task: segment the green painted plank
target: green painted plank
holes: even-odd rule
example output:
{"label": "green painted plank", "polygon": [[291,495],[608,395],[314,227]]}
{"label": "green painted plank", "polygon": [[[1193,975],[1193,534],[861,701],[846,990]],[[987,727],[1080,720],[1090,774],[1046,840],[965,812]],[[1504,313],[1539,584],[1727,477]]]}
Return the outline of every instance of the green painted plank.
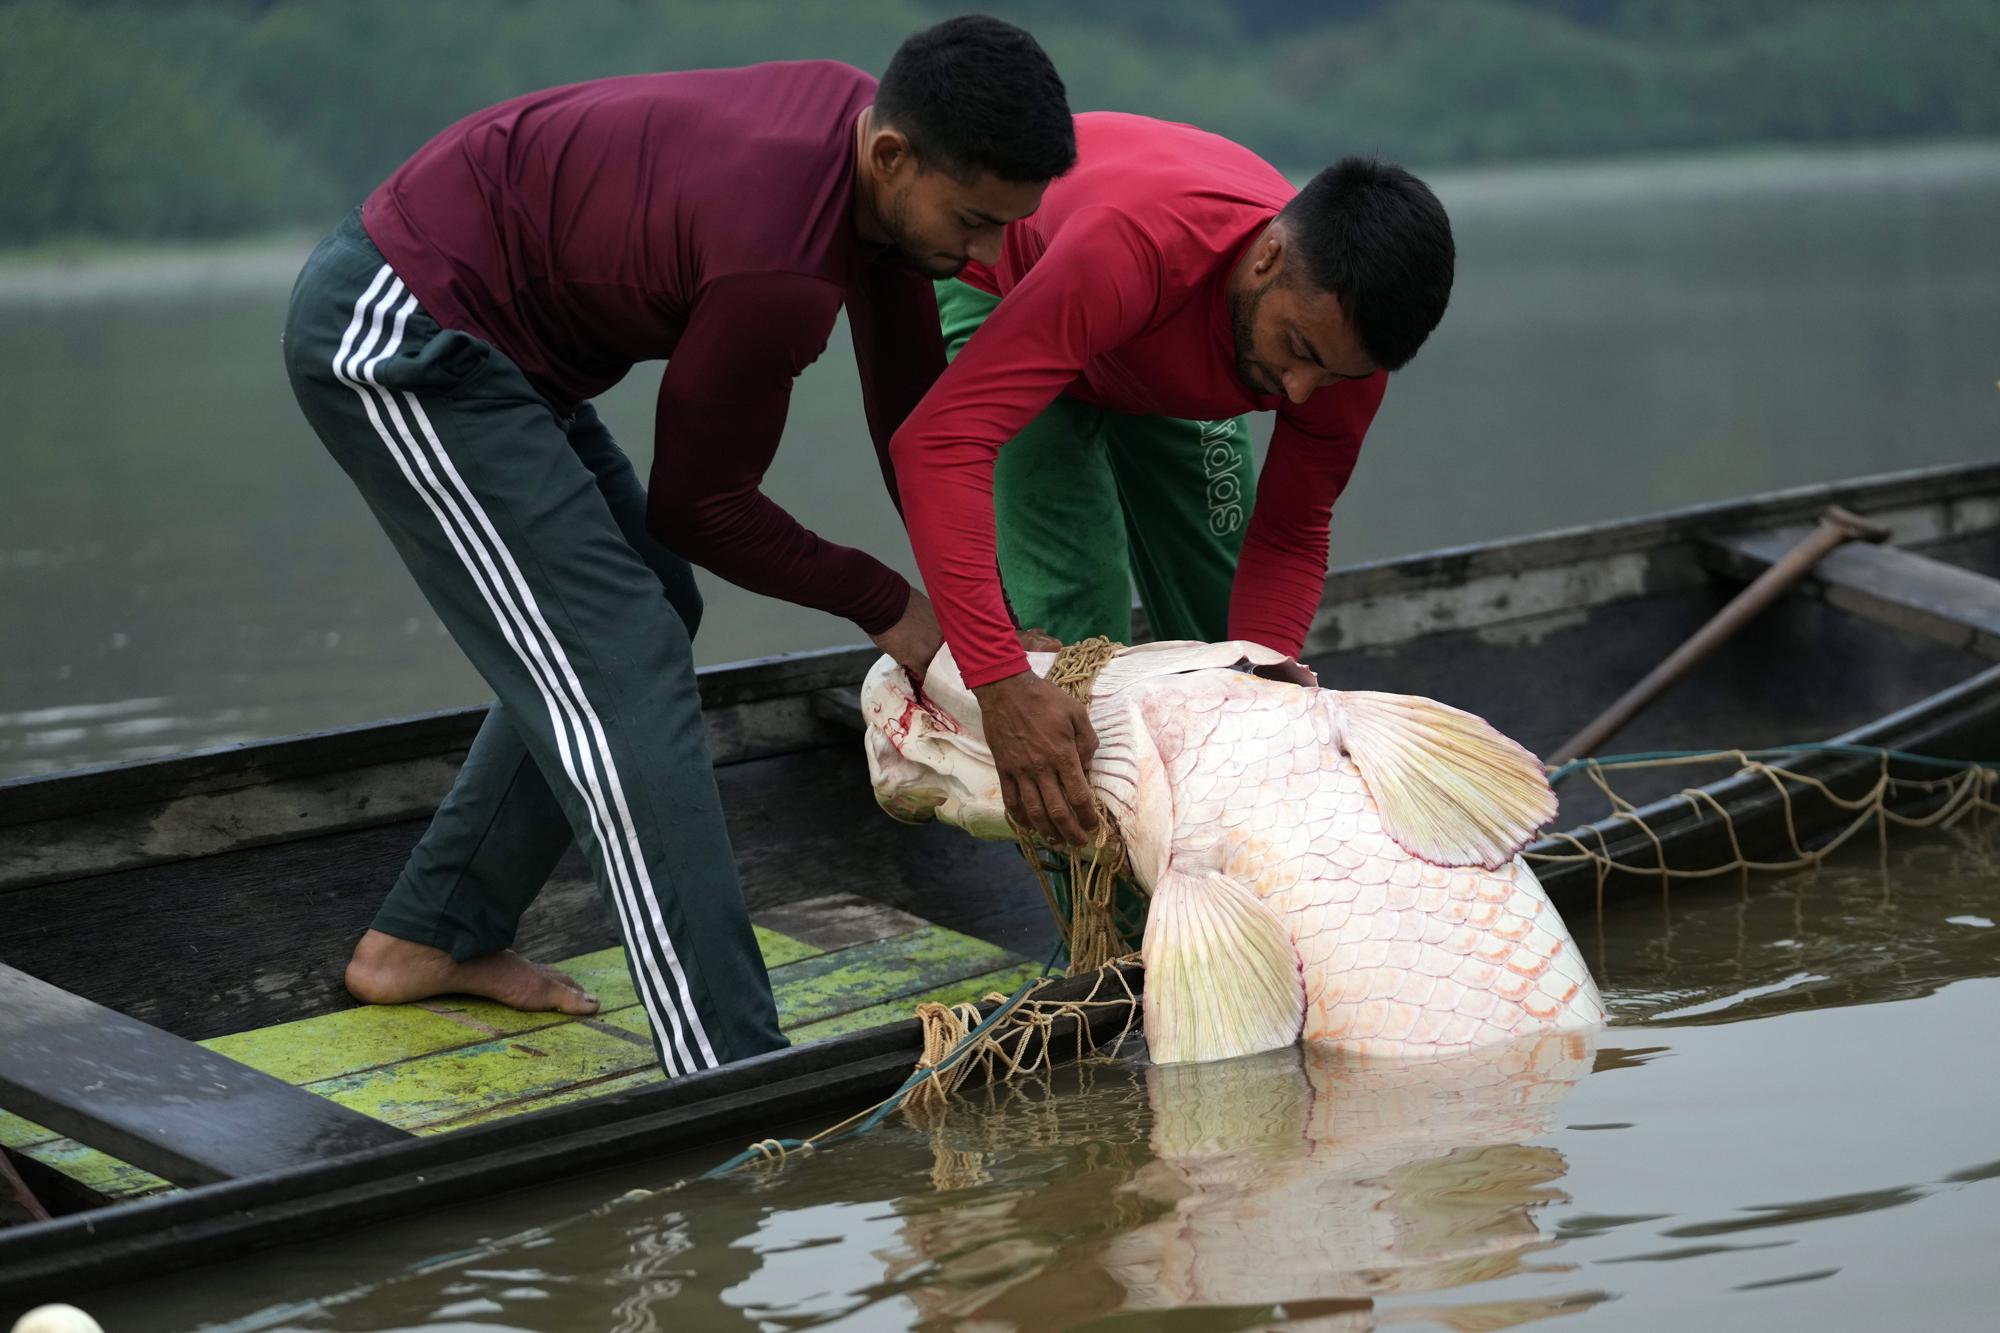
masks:
{"label": "green painted plank", "polygon": [[[601,1015],[638,1004],[622,946],[614,946],[561,961],[554,964],[599,998]],[[545,1029],[570,1021],[569,1016],[553,1013],[523,1013],[489,1001],[462,997],[451,997],[432,1002],[438,1009],[463,1016],[499,1035],[512,1035]],[[760,926],[752,926],[767,968],[778,968],[819,954],[823,951],[804,942]]]}
{"label": "green painted plank", "polygon": [[419,1057],[399,1064],[313,1083],[308,1089],[357,1111],[409,1130],[505,1104],[554,1093],[570,1086],[629,1073],[654,1063],[652,1049],[586,1023],[571,1022],[522,1037],[506,1038]]}
{"label": "green painted plank", "polygon": [[481,1040],[480,1032],[415,1005],[367,1005],[269,1027],[208,1039],[199,1045],[297,1086]]}
{"label": "green painted plank", "polygon": [[504,1104],[460,1118],[426,1125],[417,1132],[427,1135],[448,1132],[499,1119],[615,1093],[665,1081],[665,1073],[648,1056],[646,1067],[599,1083],[569,1087],[547,1095]]}
{"label": "green painted plank", "polygon": [[175,1189],[170,1182],[68,1138],[56,1138],[25,1149],[20,1155],[49,1167],[107,1197],[122,1201]]}
{"label": "green painted plank", "polygon": [[1043,964],[1026,962],[916,994],[791,1028],[787,1034],[795,1045],[842,1035],[913,1018],[915,1006],[925,1001],[950,1005],[979,1001],[993,991],[1009,996],[1024,983],[1041,975]]}
{"label": "green painted plank", "polygon": [[[922,992],[1025,960],[992,944],[936,926],[928,926],[890,939],[822,954],[771,970],[771,977],[781,1025],[786,1030]],[[600,1015],[601,1021],[637,1035],[649,1034],[648,1019],[642,1008],[633,1006]]]}
{"label": "green painted plank", "polygon": [[1026,960],[992,944],[932,924],[900,936],[808,959],[777,970],[772,977],[782,1026],[788,1029],[914,994]]}
{"label": "green painted plank", "polygon": [[18,1150],[61,1137],[52,1130],[21,1117],[5,1112],[0,1112],[0,1147]]}
{"label": "green painted plank", "polygon": [[825,953],[823,949],[803,941],[757,925],[752,925],[767,968],[774,969]]}

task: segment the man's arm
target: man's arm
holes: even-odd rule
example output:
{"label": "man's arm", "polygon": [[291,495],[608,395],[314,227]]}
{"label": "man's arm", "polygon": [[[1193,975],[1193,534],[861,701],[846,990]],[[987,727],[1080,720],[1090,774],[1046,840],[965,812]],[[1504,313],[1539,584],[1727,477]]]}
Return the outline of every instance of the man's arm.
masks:
{"label": "man's arm", "polygon": [[894,626],[911,602],[911,589],[902,576],[863,552],[822,540],[762,493],[759,486],[781,440],[793,380],[824,348],[843,295],[837,286],[816,278],[787,274],[746,274],[711,281],[698,299],[661,383],[656,420],[655,455],[648,492],[649,530],[667,547],[740,587],[850,619],[872,637]]}
{"label": "man's arm", "polygon": [[1135,336],[1156,311],[1162,268],[1155,247],[1122,216],[1105,209],[1098,215],[1073,217],[1036,266],[998,305],[893,440],[892,451],[913,550],[961,674],[977,695],[1007,810],[1016,822],[1059,844],[1083,844],[1098,821],[1085,772],[1097,741],[1083,706],[1030,671],[998,580],[992,470],[999,450],[1073,381],[1092,357]]}
{"label": "man's arm", "polygon": [[1281,410],[1265,467],[1257,482],[1257,499],[1243,544],[1232,589],[1228,632],[1232,639],[1248,640],[1296,656],[1301,650],[1322,597],[1327,567],[1331,513],[1352,473],[1365,435],[1385,393],[1386,375],[1378,373],[1365,379],[1340,382],[1318,390],[1301,408]]}
{"label": "man's arm", "polygon": [[1039,262],[995,308],[894,438],[891,448],[916,561],[964,680],[974,688],[1028,669],[1004,603],[998,573],[992,473],[997,452],[1076,379],[1091,358],[1132,338],[1152,318],[1160,291],[1161,265],[1154,246],[1124,216],[1106,210],[1073,218]]}
{"label": "man's arm", "polygon": [[847,312],[867,422],[890,501],[902,509],[890,450],[891,440],[945,370],[947,364],[935,292],[930,278],[880,263],[870,265],[848,295]]}

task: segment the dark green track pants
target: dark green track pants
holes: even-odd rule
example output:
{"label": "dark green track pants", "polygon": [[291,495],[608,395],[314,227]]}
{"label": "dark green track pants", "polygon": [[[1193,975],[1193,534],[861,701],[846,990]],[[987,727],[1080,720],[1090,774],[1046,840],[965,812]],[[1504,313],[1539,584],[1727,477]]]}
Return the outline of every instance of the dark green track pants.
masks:
{"label": "dark green track pants", "polygon": [[[1254,465],[1247,418],[1198,421],[1118,413],[1061,396],[1000,451],[994,479],[1000,567],[1010,601],[1024,626],[1042,628],[1067,643],[1100,634],[1122,643],[1132,640],[1132,587],[1136,583],[1153,638],[1213,641],[1226,638],[1230,594],[1252,498]],[[954,357],[997,305],[999,298],[954,278],[936,284],[946,351]]]}
{"label": "dark green track pants", "polygon": [[286,368],[307,420],[357,486],[444,624],[497,696],[459,776],[380,911],[375,928],[467,959],[509,946],[524,912],[571,841],[582,849],[624,938],[635,988],[649,1014],[661,1063],[674,1076],[783,1047],[769,981],[747,916],[710,763],[689,640],[701,608],[688,565],[646,535],[644,488],[590,405],[562,417],[499,350],[462,331],[441,329],[419,306],[365,234],[356,213],[314,251],[293,292],[285,334]]}

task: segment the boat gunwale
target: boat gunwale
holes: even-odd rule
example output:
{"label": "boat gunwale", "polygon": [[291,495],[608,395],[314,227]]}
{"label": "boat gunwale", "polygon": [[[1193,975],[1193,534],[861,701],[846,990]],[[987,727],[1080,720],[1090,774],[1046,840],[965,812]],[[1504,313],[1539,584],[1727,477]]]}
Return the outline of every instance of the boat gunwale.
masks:
{"label": "boat gunwale", "polygon": [[[1829,503],[1845,503],[1878,510],[1914,504],[1952,505],[2000,488],[2000,463],[1953,464],[1806,486],[1646,515],[1348,565],[1330,571],[1314,630],[1340,607],[1389,594],[1410,594],[1499,575],[1604,561],[1628,554],[1690,544],[1725,530],[1784,525],[1812,515]],[[410,761],[467,748],[488,710],[481,704],[309,732],[203,748],[167,757],[91,765],[61,773],[0,780],[0,829],[355,769]],[[705,712],[760,705],[852,686],[879,654],[871,645],[849,645],[718,664],[697,670]],[[765,757],[770,751],[753,751],[732,763]]]}

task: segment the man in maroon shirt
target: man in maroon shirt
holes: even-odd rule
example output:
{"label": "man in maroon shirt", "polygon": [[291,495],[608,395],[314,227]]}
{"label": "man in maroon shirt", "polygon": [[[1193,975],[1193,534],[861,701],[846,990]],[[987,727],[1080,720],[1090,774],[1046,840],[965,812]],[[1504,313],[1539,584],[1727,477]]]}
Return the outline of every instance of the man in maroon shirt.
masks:
{"label": "man in maroon shirt", "polygon": [[[1392,371],[1408,362],[1444,314],[1455,265],[1449,222],[1431,191],[1401,168],[1348,158],[1298,190],[1248,149],[1192,127],[1108,112],[1077,116],[1078,166],[1050,186],[1039,211],[1010,227],[998,262],[976,264],[938,290],[954,363],[896,435],[892,448],[913,550],[957,665],[977,695],[1010,815],[1052,840],[1075,845],[1096,822],[1083,771],[1095,744],[1084,709],[1029,670],[1000,587],[1002,576],[1025,624],[1045,623],[1064,639],[1122,631],[1135,573],[1156,628],[1169,637],[1248,639],[1297,654],[1323,589],[1330,517]],[[1251,470],[1248,433],[1229,419],[1257,409],[1277,412],[1269,457],[1251,509],[1243,492]]]}
{"label": "man in maroon shirt", "polygon": [[[820,540],[758,490],[781,435],[792,378],[819,355],[843,306],[848,315],[871,433],[893,494],[887,442],[945,364],[930,280],[997,257],[1003,227],[1037,208],[1046,183],[1074,162],[1074,130],[1061,81],[1031,36],[995,19],[948,21],[905,42],[881,80],[829,61],[617,78],[530,94],[468,117],[426,145],[315,251],[295,288],[284,341],[288,373],[309,422],[361,491],[439,615],[498,696],[456,782],[347,968],[348,989],[367,1002],[405,1002],[448,991],[486,995],[520,1008],[593,1013],[594,996],[509,951],[519,918],[568,844],[581,845],[624,937],[634,983],[668,1074],[688,1073],[783,1045],[768,982],[745,909],[708,758],[689,641],[701,611],[689,559],[744,587],[849,618],[895,658],[921,673],[942,640],[926,599],[875,558]],[[664,358],[653,466],[644,488],[588,402],[641,361]]]}

